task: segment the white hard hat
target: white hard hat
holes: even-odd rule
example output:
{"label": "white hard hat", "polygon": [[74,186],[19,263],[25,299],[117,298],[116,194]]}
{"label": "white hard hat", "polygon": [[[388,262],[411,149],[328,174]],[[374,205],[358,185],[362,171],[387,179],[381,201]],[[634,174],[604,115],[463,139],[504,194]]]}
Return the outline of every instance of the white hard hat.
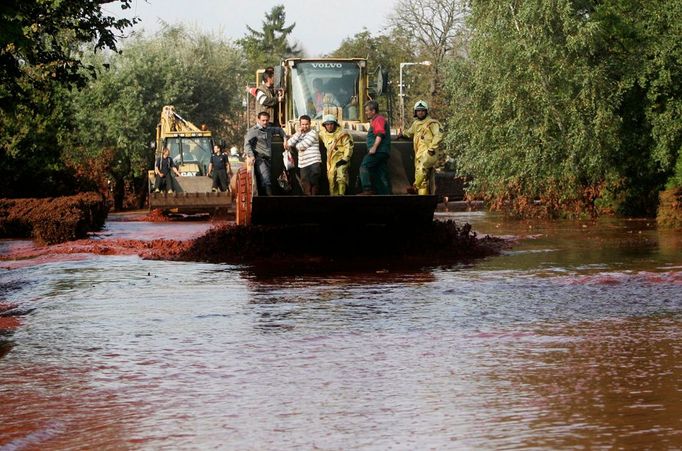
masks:
{"label": "white hard hat", "polygon": [[420,100],[416,102],[413,109],[416,111],[419,110],[428,110],[428,105],[426,101]]}
{"label": "white hard hat", "polygon": [[328,115],[324,115],[322,125],[324,125],[330,123],[335,123],[337,126],[338,124],[337,119],[335,115],[331,114],[326,114]]}
{"label": "white hard hat", "polygon": [[230,155],[233,156],[238,156],[238,150],[236,146],[232,146],[230,150]]}

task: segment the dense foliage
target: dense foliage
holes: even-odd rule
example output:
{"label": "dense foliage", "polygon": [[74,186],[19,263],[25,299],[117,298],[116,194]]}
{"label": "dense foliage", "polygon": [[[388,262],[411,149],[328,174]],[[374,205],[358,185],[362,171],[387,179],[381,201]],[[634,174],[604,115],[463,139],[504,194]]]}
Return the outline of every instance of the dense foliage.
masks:
{"label": "dense foliage", "polygon": [[124,46],[122,54],[113,54],[98,62],[98,76],[83,90],[74,95],[74,133],[70,135],[71,145],[65,147],[68,151],[68,161],[87,166],[98,160],[105,159],[106,173],[113,182],[117,207],[122,207],[126,190],[137,192],[137,204],[143,203],[146,190],[146,171],[153,166],[154,150],[150,144],[155,138],[155,132],[163,105],[174,105],[178,114],[197,125],[204,124],[218,137],[235,140],[233,125],[238,121],[241,104],[239,76],[242,70],[241,53],[231,44],[210,36],[189,32],[182,27],[166,28],[155,38],[135,38]]}
{"label": "dense foliage", "polygon": [[[23,197],[65,194],[94,188],[87,180],[79,180],[61,159],[60,141],[71,131],[70,109],[65,99],[69,89],[82,86],[87,82],[92,67],[82,61],[79,46],[83,42],[92,42],[94,50],[116,50],[116,34],[132,24],[131,20],[117,18],[104,12],[103,5],[107,3],[76,0],[65,2],[56,0],[28,1],[7,0],[0,5],[0,165],[3,169],[3,181],[0,185],[0,196]],[[123,9],[130,8],[130,0],[115,2]]]}
{"label": "dense foliage", "polygon": [[0,167],[2,167],[2,183],[0,183],[0,197],[32,197],[55,196],[96,189],[90,181],[76,177],[73,169],[63,163],[60,142],[68,137],[72,129],[71,110],[67,100],[69,91],[57,83],[52,83],[49,90],[29,90],[26,94],[29,103],[17,103],[12,113],[0,112]]}
{"label": "dense foliage", "polygon": [[[655,211],[657,194],[671,175],[679,158],[682,133],[680,94],[682,65],[679,36],[682,22],[682,1],[609,0],[605,2],[563,0],[549,3],[528,0],[510,3],[472,2],[471,25],[473,32],[469,57],[452,61],[448,83],[451,112],[449,144],[456,154],[461,172],[473,176],[473,192],[492,200],[494,206],[509,208],[520,215],[533,211],[552,216],[572,210],[584,212],[608,207],[625,214],[650,214]],[[541,200],[542,209],[528,209],[535,199]]]}
{"label": "dense foliage", "polygon": [[32,90],[49,87],[53,81],[65,84],[83,85],[87,78],[83,70],[84,66],[76,50],[79,43],[92,41],[96,50],[109,49],[116,50],[116,31],[121,31],[132,24],[133,20],[117,18],[104,12],[103,4],[116,3],[124,10],[130,8],[131,0],[101,1],[95,2],[84,0],[3,0],[0,10],[0,110],[11,111],[15,106],[31,100]]}
{"label": "dense foliage", "polygon": [[[627,215],[655,213],[659,191],[665,187],[678,194],[682,181],[682,0],[578,0],[491,2],[477,1],[397,0],[385,32],[376,35],[365,30],[345,39],[331,56],[368,57],[371,75],[380,67],[389,72],[391,83],[381,107],[398,126],[399,109],[398,84],[401,63],[430,60],[434,66],[405,66],[403,88],[408,124],[414,100],[427,99],[433,116],[446,123],[447,149],[456,159],[460,174],[472,177],[470,193],[512,213],[553,216],[614,211]],[[106,15],[101,5],[130,8],[131,0],[112,2],[11,0],[0,5],[0,167],[4,168],[0,197],[34,197],[113,188],[117,207],[143,205],[147,173],[153,162],[151,143],[162,106],[170,103],[184,117],[198,125],[205,124],[229,145],[239,144],[245,125],[242,115],[243,86],[254,70],[302,53],[292,40],[295,24],[287,25],[284,5],[277,5],[266,13],[260,31],[247,26],[248,33],[235,43],[177,27],[167,27],[155,37],[135,37],[122,43],[115,36],[132,22]]]}

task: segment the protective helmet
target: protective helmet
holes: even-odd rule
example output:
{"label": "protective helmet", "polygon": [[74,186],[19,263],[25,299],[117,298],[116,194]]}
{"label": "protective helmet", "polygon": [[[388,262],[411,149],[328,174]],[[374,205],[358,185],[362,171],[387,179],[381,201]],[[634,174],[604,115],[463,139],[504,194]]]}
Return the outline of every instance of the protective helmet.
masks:
{"label": "protective helmet", "polygon": [[424,110],[428,110],[428,105],[426,101],[420,100],[416,102],[413,109],[415,110],[413,111]]}
{"label": "protective helmet", "polygon": [[238,156],[238,150],[236,146],[232,146],[234,147],[231,147],[230,152],[231,156]]}
{"label": "protective helmet", "polygon": [[335,115],[331,114],[326,114],[328,115],[324,115],[322,125],[325,125],[329,123],[334,123],[337,125],[339,125],[337,119]]}

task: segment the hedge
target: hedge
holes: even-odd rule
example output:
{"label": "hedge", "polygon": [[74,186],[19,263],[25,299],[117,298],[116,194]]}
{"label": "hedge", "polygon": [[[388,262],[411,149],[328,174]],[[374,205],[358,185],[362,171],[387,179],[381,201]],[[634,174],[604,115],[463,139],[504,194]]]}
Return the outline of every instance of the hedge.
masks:
{"label": "hedge", "polygon": [[98,230],[102,228],[107,217],[108,209],[105,201],[101,195],[96,193],[84,193],[72,196],[52,198],[12,199],[0,199],[0,237],[25,238],[32,238],[41,244],[53,244],[86,237],[88,232]]}
{"label": "hedge", "polygon": [[659,193],[659,204],[657,216],[657,221],[658,225],[665,228],[678,229],[682,229],[682,188],[673,188]]}

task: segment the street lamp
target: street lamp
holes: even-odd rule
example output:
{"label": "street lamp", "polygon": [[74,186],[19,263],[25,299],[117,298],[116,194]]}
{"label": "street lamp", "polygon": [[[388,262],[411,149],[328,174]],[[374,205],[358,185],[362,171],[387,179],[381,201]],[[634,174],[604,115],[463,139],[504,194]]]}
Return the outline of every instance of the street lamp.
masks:
{"label": "street lamp", "polygon": [[421,62],[404,62],[400,63],[399,74],[399,89],[400,111],[400,125],[402,130],[404,127],[405,118],[404,103],[404,99],[405,95],[403,87],[403,68],[407,66],[417,65],[430,66],[432,61],[423,61]]}

